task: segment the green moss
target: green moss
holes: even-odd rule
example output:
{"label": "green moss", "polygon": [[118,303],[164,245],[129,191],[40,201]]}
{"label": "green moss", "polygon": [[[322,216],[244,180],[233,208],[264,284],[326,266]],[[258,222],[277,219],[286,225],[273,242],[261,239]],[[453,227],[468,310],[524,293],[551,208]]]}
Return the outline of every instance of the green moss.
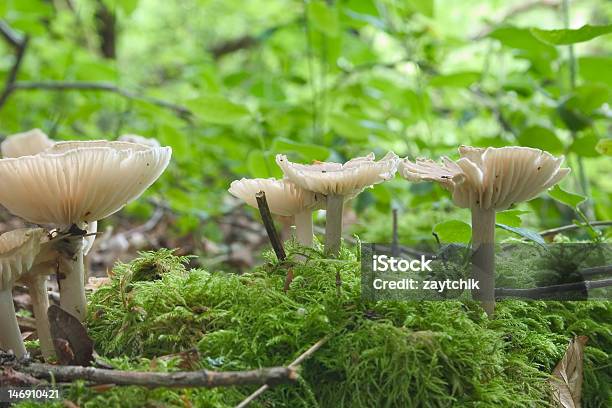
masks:
{"label": "green moss", "polygon": [[[330,332],[332,339],[303,365],[299,384],[280,386],[268,391],[258,399],[256,406],[353,407],[387,406],[478,407],[502,406],[527,407],[548,405],[549,395],[545,380],[564,353],[568,340],[575,334],[587,335],[590,340],[586,350],[584,407],[601,407],[610,405],[612,377],[608,354],[612,348],[612,305],[604,302],[500,302],[494,320],[488,320],[477,304],[452,301],[411,303],[397,302],[366,303],[361,300],[358,255],[344,247],[339,261],[324,260],[318,251],[307,251],[308,260],[305,264],[288,262],[279,266],[268,253],[268,263],[243,276],[185,269],[186,258],[176,257],[168,250],[142,254],[136,261],[116,266],[111,284],[100,289],[91,296],[88,328],[99,352],[118,368],[170,371],[179,369],[179,360],[154,358],[196,347],[201,353],[195,367],[225,370],[234,370],[287,364],[312,344]],[[96,393],[79,383],[68,390],[68,397],[83,407],[185,406],[187,400],[194,406],[211,407],[234,406],[255,389],[251,387],[210,390],[145,390],[134,387],[117,387],[103,393]],[[296,276],[288,293],[281,291],[287,266],[291,266]],[[344,281],[340,290],[335,285],[335,275],[338,269]]]}

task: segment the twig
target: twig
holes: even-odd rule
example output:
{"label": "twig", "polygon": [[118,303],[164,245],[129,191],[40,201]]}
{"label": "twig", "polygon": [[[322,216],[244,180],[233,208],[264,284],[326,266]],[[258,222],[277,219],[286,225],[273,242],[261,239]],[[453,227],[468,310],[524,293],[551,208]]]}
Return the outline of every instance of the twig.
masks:
{"label": "twig", "polygon": [[264,191],[261,191],[256,194],[256,199],[258,204],[258,208],[269,238],[271,244],[279,261],[282,261],[286,259],[286,254],[283,246],[280,240],[277,232],[270,212],[265,193]]}
{"label": "twig", "polygon": [[[300,365],[309,358],[326,343],[331,337],[329,334],[316,343],[303,353],[295,360],[291,363],[288,367],[292,369],[296,369]],[[270,387],[266,384],[261,387],[240,403],[236,408],[244,408],[246,407],[267,390]]]}
{"label": "twig", "polygon": [[111,384],[129,386],[139,386],[151,388],[164,387],[184,388],[191,387],[209,388],[248,385],[273,385],[296,381],[297,377],[296,369],[291,367],[276,367],[245,371],[233,371],[221,372],[205,370],[164,373],[155,372],[128,371],[76,366],[58,366],[47,364],[34,363],[30,364],[18,365],[13,368],[36,378],[64,382],[70,382],[78,380],[84,380],[99,384]]}
{"label": "twig", "polygon": [[9,44],[15,48],[20,48],[22,41],[16,33],[4,21],[0,20],[0,34]]}
{"label": "twig", "polygon": [[586,268],[579,271],[580,275],[585,278],[604,274],[609,275],[612,273],[612,265],[608,265],[606,266],[602,266]]}
{"label": "twig", "polygon": [[140,100],[173,111],[180,117],[187,120],[192,116],[192,112],[186,107],[156,98],[150,97],[119,87],[114,84],[105,82],[75,81],[76,82],[56,81],[42,81],[38,82],[32,81],[21,81],[13,83],[8,89],[10,93],[20,90],[41,90],[64,91],[78,90],[81,91],[104,91],[114,93],[129,99],[136,100]]}
{"label": "twig", "polygon": [[[538,233],[543,237],[550,236],[569,231],[585,227],[585,225],[578,224],[571,224],[559,227],[541,231]],[[599,227],[612,226],[612,220],[607,220],[603,221],[595,221],[589,223],[593,227]]]}
{"label": "twig", "polygon": [[601,288],[612,286],[612,278],[610,279],[606,279],[590,281],[584,281],[571,283],[524,289],[504,288],[495,288],[495,298],[513,297],[517,297],[535,299],[548,298],[552,295],[562,292],[569,292],[574,291],[587,292],[592,289]]}
{"label": "twig", "polygon": [[15,60],[8,74],[5,82],[5,86],[0,96],[0,110],[13,91],[16,79],[24,57],[29,41],[29,37],[25,36],[16,46],[15,44],[16,49]]}

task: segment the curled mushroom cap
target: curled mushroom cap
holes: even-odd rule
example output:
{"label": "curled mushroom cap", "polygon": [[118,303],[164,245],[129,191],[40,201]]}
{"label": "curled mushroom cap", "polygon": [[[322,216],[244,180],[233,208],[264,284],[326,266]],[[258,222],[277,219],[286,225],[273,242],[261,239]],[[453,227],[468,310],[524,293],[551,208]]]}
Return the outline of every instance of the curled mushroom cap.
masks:
{"label": "curled mushroom cap", "polygon": [[265,192],[267,201],[271,212],[278,215],[285,216],[293,216],[307,210],[313,210],[317,208],[321,208],[324,203],[324,197],[300,187],[288,180],[279,180],[271,178],[267,179],[263,178],[250,179],[242,178],[244,179],[232,181],[229,192],[234,196],[243,200],[250,206],[257,208],[256,194],[261,191]]}
{"label": "curled mushroom cap", "polygon": [[66,226],[79,223],[96,221],[111,215],[139,196],[158,178],[168,165],[171,155],[171,147],[152,147],[126,142],[90,141],[92,142],[61,142],[34,156],[27,156],[0,160],[0,204],[4,206],[12,213],[30,222],[45,225]]}
{"label": "curled mushroom cap", "polygon": [[286,178],[292,181],[302,188],[325,195],[332,194],[343,196],[355,196],[366,188],[392,178],[396,173],[399,160],[395,153],[390,152],[380,160],[376,162],[373,152],[366,156],[352,159],[346,163],[318,162],[308,165],[290,162],[285,155],[276,155],[276,162],[281,168]]}
{"label": "curled mushroom cap", "polygon": [[26,132],[15,134],[7,137],[1,144],[2,157],[6,158],[11,158],[37,154],[54,145],[54,143],[48,136],[39,129],[33,129]]}
{"label": "curled mushroom cap", "polygon": [[40,228],[25,228],[23,229],[17,229],[0,235],[0,290],[10,289],[15,282],[32,267],[35,257],[39,253],[41,241],[45,234],[44,230]]}
{"label": "curled mushroom cap", "polygon": [[139,135],[133,134],[126,134],[121,136],[120,136],[118,140],[124,142],[128,142],[140,144],[145,145],[152,147],[159,147],[160,143],[156,139],[152,138],[147,138]]}
{"label": "curled mushroom cap", "polygon": [[458,207],[503,210],[516,203],[529,200],[556,184],[569,173],[570,169],[560,167],[565,157],[555,157],[545,151],[526,147],[478,148],[463,146],[459,148],[460,159],[453,161],[445,157],[440,164],[427,159],[417,159],[415,163],[405,159],[399,165],[400,174],[407,179],[413,181],[436,181],[451,192],[455,203]]}

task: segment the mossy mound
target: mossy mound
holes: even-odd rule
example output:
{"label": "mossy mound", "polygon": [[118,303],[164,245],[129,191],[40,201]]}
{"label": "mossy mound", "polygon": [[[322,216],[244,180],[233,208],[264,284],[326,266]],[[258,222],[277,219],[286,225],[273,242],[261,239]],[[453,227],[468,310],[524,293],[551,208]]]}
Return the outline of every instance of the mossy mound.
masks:
{"label": "mossy mound", "polygon": [[[265,392],[254,405],[266,407],[365,407],[382,406],[481,407],[504,406],[521,407],[548,406],[550,399],[545,380],[564,353],[572,335],[589,336],[585,365],[584,407],[611,406],[612,371],[608,354],[612,349],[612,304],[605,302],[531,302],[509,301],[499,303],[495,319],[489,320],[475,303],[445,302],[364,302],[360,297],[359,254],[344,247],[340,260],[325,260],[318,251],[308,252],[306,264],[296,263],[292,266],[295,278],[287,294],[282,289],[287,267],[271,260],[251,273],[240,276],[185,268],[186,258],[175,257],[170,250],[147,253],[129,264],[118,264],[114,270],[111,284],[101,288],[91,296],[88,328],[98,350],[114,367],[126,369],[179,370],[184,361],[158,357],[196,348],[201,355],[190,367],[224,370],[236,370],[287,364],[322,337],[331,334],[330,341],[302,366],[299,384],[280,386]],[[173,406],[224,407],[234,406],[253,391],[253,387],[207,390],[147,390],[135,387],[117,387],[99,394],[81,385],[74,385],[67,396],[82,407],[110,407]],[[338,290],[335,279],[336,270],[342,274],[342,286]]]}

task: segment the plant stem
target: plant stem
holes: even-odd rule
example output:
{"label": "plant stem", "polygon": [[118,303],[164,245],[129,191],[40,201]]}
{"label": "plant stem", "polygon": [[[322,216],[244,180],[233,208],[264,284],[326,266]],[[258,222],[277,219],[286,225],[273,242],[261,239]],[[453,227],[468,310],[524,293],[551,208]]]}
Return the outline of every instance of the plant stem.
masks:
{"label": "plant stem", "polygon": [[296,237],[298,242],[303,246],[312,247],[313,243],[313,230],[312,213],[310,210],[306,210],[300,213],[299,213],[294,216],[294,221],[296,228]]}
{"label": "plant stem", "polygon": [[336,257],[339,255],[341,242],[342,230],[343,207],[344,201],[343,196],[332,194],[327,195],[326,220],[326,228],[325,251],[326,255]]}
{"label": "plant stem", "polygon": [[480,290],[476,290],[472,291],[472,295],[475,299],[480,301],[483,308],[490,317],[493,313],[495,308],[495,251],[494,247],[495,237],[495,209],[484,210],[479,207],[472,207],[472,252],[473,278],[479,282]]}
{"label": "plant stem", "polygon": [[51,334],[49,320],[47,314],[47,310],[49,306],[49,300],[47,292],[46,278],[48,274],[39,266],[35,266],[31,271],[32,277],[26,281],[28,286],[32,304],[33,311],[36,322],[37,337],[39,338],[41,351],[44,358],[48,360],[55,357],[55,350]]}
{"label": "plant stem", "polygon": [[85,319],[86,314],[85,277],[83,251],[84,238],[71,238],[70,247],[68,251],[63,252],[59,258],[59,277],[60,307],[73,315],[81,321]]}
{"label": "plant stem", "polygon": [[5,350],[12,350],[18,358],[22,358],[26,354],[26,350],[21,335],[15,312],[12,295],[12,286],[0,291],[0,346]]}

